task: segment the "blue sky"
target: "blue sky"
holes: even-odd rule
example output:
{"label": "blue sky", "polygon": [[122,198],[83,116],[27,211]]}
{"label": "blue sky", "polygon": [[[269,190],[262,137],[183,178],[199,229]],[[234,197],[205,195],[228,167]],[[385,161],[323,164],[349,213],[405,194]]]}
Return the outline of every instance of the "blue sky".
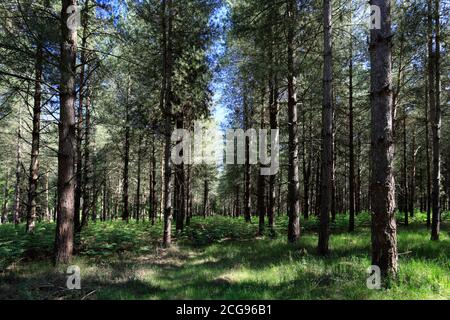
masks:
{"label": "blue sky", "polygon": [[[226,48],[226,32],[221,32],[219,36],[214,40],[208,54],[209,61],[214,71],[214,75],[210,87],[213,92],[213,97],[212,116],[220,125],[225,121],[228,111],[221,101],[224,93],[224,86],[222,70],[218,69],[219,59],[225,54]],[[214,12],[210,20],[211,22],[218,23],[222,31],[226,31],[229,23],[228,19],[229,9],[226,5],[223,5]]]}

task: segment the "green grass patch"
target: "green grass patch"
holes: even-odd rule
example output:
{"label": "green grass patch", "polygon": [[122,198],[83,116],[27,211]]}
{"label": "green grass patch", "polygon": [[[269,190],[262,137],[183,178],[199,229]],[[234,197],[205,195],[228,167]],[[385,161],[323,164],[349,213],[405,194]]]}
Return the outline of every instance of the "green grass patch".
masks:
{"label": "green grass patch", "polygon": [[302,238],[295,246],[286,242],[287,217],[278,217],[276,225],[276,237],[257,236],[258,227],[257,223],[246,224],[243,220],[217,216],[207,218],[195,217],[183,233],[177,236],[171,249],[162,249],[161,244],[162,226],[159,221],[154,227],[148,222],[129,222],[115,221],[90,223],[77,240],[77,253],[72,264],[81,266],[82,290],[66,290],[65,266],[53,267],[51,261],[55,225],[50,223],[39,223],[33,236],[25,234],[23,225],[0,225],[0,299],[446,299],[450,298],[450,241],[448,223],[443,223],[440,242],[432,242],[424,221],[424,214],[417,213],[407,228],[399,224],[398,232],[399,258],[399,278],[386,290],[369,290],[366,286],[366,270],[370,263],[370,220],[368,214],[360,214],[356,220],[356,232],[347,233],[348,216],[339,214],[332,224],[331,255],[325,258],[316,255],[317,235],[317,219],[302,221]]}

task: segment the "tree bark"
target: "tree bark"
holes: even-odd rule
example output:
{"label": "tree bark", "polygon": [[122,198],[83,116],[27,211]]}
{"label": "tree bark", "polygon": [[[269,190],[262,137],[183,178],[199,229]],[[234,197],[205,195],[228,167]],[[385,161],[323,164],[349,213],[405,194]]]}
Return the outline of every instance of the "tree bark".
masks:
{"label": "tree bark", "polygon": [[397,240],[395,216],[395,185],[393,173],[393,160],[394,152],[392,106],[393,108],[391,69],[392,40],[391,25],[391,0],[371,0],[370,4],[380,7],[380,13],[381,29],[374,28],[370,30],[370,43],[369,48],[370,54],[371,70],[370,74],[371,82],[370,98],[371,102],[371,173],[370,196],[372,220],[372,264],[378,266],[384,276],[395,276],[397,272]]}
{"label": "tree bark", "polygon": [[55,263],[67,263],[71,260],[73,251],[74,193],[75,189],[74,182],[74,147],[76,142],[75,137],[75,117],[74,110],[75,96],[76,68],[77,34],[76,28],[69,29],[67,25],[69,15],[67,12],[70,6],[77,6],[77,0],[62,0],[61,23],[61,33],[62,37],[61,48],[61,60],[60,67],[61,71],[60,94],[60,111],[59,134],[58,169],[58,206],[57,221],[55,243]]}
{"label": "tree bark", "polygon": [[431,105],[431,116],[432,138],[432,195],[431,193],[432,201],[432,214],[431,239],[435,241],[439,240],[440,226],[440,168],[441,170],[440,149],[441,123],[440,90],[440,13],[439,11],[440,7],[440,0],[435,0],[434,16],[435,24],[435,53],[434,60],[435,64],[434,68],[435,72],[434,74],[435,78],[435,103]]}
{"label": "tree bark", "polygon": [[91,185],[91,180],[94,174],[93,171],[93,166],[91,154],[91,107],[89,86],[87,86],[85,98],[86,102],[85,107],[85,111],[86,115],[85,120],[85,129],[84,152],[84,173],[82,176],[82,189],[81,187],[83,201],[81,215],[82,217],[80,226],[80,230],[87,225],[90,210],[94,209],[93,204],[93,200],[90,193],[95,193],[98,191],[93,187]]}
{"label": "tree bark", "polygon": [[173,66],[172,47],[172,0],[162,0],[162,22],[163,44],[163,84],[164,106],[163,114],[165,115],[165,135],[164,158],[164,186],[163,190],[164,200],[164,221],[163,244],[166,247],[170,247],[171,243],[172,204],[172,177],[171,150],[172,146],[171,141],[172,117],[172,70]]}
{"label": "tree bark", "polygon": [[[249,138],[245,137],[245,153],[244,176],[244,204],[243,202],[244,209],[244,217],[246,222],[251,222],[251,175],[250,154],[250,149]],[[244,129],[247,130],[251,127],[250,123],[251,113],[249,105],[247,99],[247,94],[248,94],[246,90],[244,90],[243,104],[244,114]]]}
{"label": "tree bark", "polygon": [[[269,113],[270,129],[278,129],[278,92],[276,80],[273,76],[270,77],[269,90],[270,90]],[[274,222],[275,210],[275,197],[276,195],[275,186],[277,178],[277,174],[272,174],[269,178],[269,183],[268,206],[268,221],[269,231],[271,236],[275,236]]]}
{"label": "tree bark", "polygon": [[353,232],[355,228],[355,166],[354,143],[354,117],[353,94],[353,35],[351,31],[350,38],[349,75],[349,177],[348,175],[349,183],[349,232]]}
{"label": "tree bark", "polygon": [[41,102],[42,91],[41,86],[43,67],[43,48],[42,39],[38,39],[37,49],[36,50],[35,73],[35,88],[34,93],[33,116],[32,142],[31,145],[31,160],[29,170],[28,202],[27,207],[27,215],[26,232],[30,233],[34,232],[36,219],[36,202],[39,173],[39,163],[40,141],[40,130]]}
{"label": "tree bark", "polygon": [[[266,205],[265,203],[266,189],[266,181],[265,176],[258,172],[257,189],[257,209],[259,220],[259,224],[258,233],[261,237],[264,233],[265,225]],[[262,98],[260,120],[260,129],[264,129],[266,124],[265,123],[265,114],[264,101],[265,87],[262,91]],[[259,150],[259,152],[266,152],[266,150]],[[264,167],[260,163],[260,168]]]}
{"label": "tree bark", "polygon": [[203,203],[203,216],[205,219],[208,215],[209,197],[209,184],[207,179],[205,178],[204,182],[204,186]]}
{"label": "tree bark", "polygon": [[19,106],[19,121],[17,131],[17,139],[16,168],[15,173],[16,177],[15,186],[13,216],[13,221],[16,225],[20,223],[21,199],[21,178],[22,174],[21,165],[22,165],[21,160],[21,156],[22,152],[21,148],[22,142],[21,143],[22,121],[21,109]]}
{"label": "tree bark", "polygon": [[415,199],[416,177],[416,137],[415,126],[413,123],[412,134],[412,139],[411,156],[410,177],[410,188],[409,192],[410,196],[410,202],[409,207],[408,205],[410,217],[414,217],[415,203]]}
{"label": "tree bark", "polygon": [[9,194],[9,181],[10,171],[8,170],[7,169],[6,174],[4,187],[3,194],[4,197],[3,201],[3,205],[0,218],[0,223],[3,224],[7,223],[8,202]]}
{"label": "tree bark", "polygon": [[141,172],[142,152],[142,136],[140,136],[139,139],[138,145],[137,174],[136,198],[136,220],[138,221],[140,220],[141,194]]}
{"label": "tree bark", "polygon": [[329,224],[332,198],[333,152],[333,116],[332,93],[332,41],[331,37],[332,29],[332,24],[331,19],[332,13],[331,0],[324,0],[323,5],[323,12],[324,18],[323,22],[324,30],[324,58],[323,81],[323,97],[322,120],[322,146],[321,169],[321,200],[318,251],[320,255],[327,255],[329,252]]}
{"label": "tree bark", "polygon": [[288,242],[294,243],[300,238],[300,223],[299,218],[300,206],[298,164],[298,134],[297,111],[296,84],[294,69],[294,44],[295,32],[296,10],[296,2],[293,0],[288,0],[287,5],[287,13],[288,19],[287,24],[287,60],[288,74],[287,78],[288,82],[288,129],[289,137],[288,148],[289,158],[288,189],[287,204],[288,202]]}
{"label": "tree bark", "polygon": [[408,217],[409,212],[408,207],[408,189],[407,166],[407,131],[406,120],[407,116],[406,109],[406,105],[404,109],[403,128],[403,166],[402,170],[403,174],[403,181],[402,204],[402,209],[404,216],[405,221],[404,222],[405,226],[408,226],[409,222]]}
{"label": "tree bark", "polygon": [[130,214],[129,209],[129,171],[130,149],[130,125],[129,96],[131,84],[129,79],[128,84],[127,95],[125,109],[125,133],[123,151],[124,157],[123,178],[122,201],[123,208],[122,217],[123,221],[129,222],[129,218]]}

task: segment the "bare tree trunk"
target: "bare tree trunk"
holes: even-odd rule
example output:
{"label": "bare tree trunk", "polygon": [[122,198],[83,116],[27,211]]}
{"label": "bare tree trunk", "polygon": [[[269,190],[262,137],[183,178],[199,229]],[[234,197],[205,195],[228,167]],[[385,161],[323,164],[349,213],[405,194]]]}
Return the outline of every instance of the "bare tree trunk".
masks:
{"label": "bare tree trunk", "polygon": [[[436,241],[439,240],[440,226],[440,171],[441,167],[440,150],[441,120],[440,93],[440,15],[440,0],[435,0],[434,16],[435,24],[435,55],[434,59],[435,65],[435,71],[434,75],[435,77],[435,103],[431,105],[431,116],[432,138],[432,162],[433,166],[432,175],[432,222],[431,239]],[[431,81],[429,86],[432,86]]]}
{"label": "bare tree trunk", "polygon": [[288,24],[287,37],[287,50],[288,54],[287,58],[288,74],[288,123],[289,141],[288,145],[289,159],[288,188],[288,215],[289,219],[288,226],[288,241],[292,243],[297,241],[300,236],[300,223],[299,218],[300,206],[298,162],[298,133],[297,112],[296,81],[294,71],[294,44],[295,32],[296,10],[296,4],[294,0],[288,0],[287,5]]}
{"label": "bare tree trunk", "polygon": [[371,175],[370,194],[372,217],[372,264],[378,266],[384,276],[396,276],[398,259],[397,250],[397,240],[395,216],[395,185],[393,173],[393,161],[394,151],[392,110],[393,104],[391,84],[391,54],[392,48],[391,13],[391,0],[371,0],[370,4],[380,7],[380,13],[381,29],[374,28],[370,30],[370,43],[369,47],[371,66],[371,131]]}
{"label": "bare tree trunk", "polygon": [[172,201],[172,175],[171,158],[170,160],[172,146],[171,141],[172,115],[172,60],[172,0],[162,0],[162,22],[163,44],[164,51],[163,58],[163,79],[164,109],[163,111],[165,115],[165,136],[164,159],[164,186],[163,190],[164,200],[164,224],[163,245],[168,248],[171,244]]}
{"label": "bare tree trunk", "polygon": [[415,183],[416,177],[416,139],[415,126],[413,123],[412,136],[412,145],[411,152],[410,183],[410,191],[409,189],[410,198],[409,211],[410,217],[414,217],[415,203],[415,193],[416,181]]}
{"label": "bare tree trunk", "polygon": [[355,202],[355,215],[358,215],[361,211],[362,210],[361,205],[361,183],[362,185],[361,176],[361,151],[362,153],[361,146],[361,134],[362,133],[358,132],[357,143],[357,172],[356,181]]}
{"label": "bare tree trunk", "polygon": [[7,223],[8,218],[7,217],[8,208],[9,188],[9,179],[10,173],[9,169],[7,169],[6,174],[4,187],[3,194],[4,198],[3,201],[3,205],[1,214],[0,219],[0,223],[3,224]]}
{"label": "bare tree trunk", "polygon": [[186,207],[186,223],[187,227],[190,223],[190,222],[192,215],[192,203],[193,197],[192,193],[191,180],[191,166],[189,163],[187,166],[186,191],[187,202]]}
{"label": "bare tree trunk", "polygon": [[[429,92],[429,79],[430,78],[426,77],[426,89],[425,95],[426,99],[425,106],[425,136],[426,170],[426,193],[425,208],[427,216],[427,228],[430,228],[431,224],[431,164],[430,155],[429,136],[430,138],[429,131],[429,107],[432,99],[431,96],[431,92]],[[431,42],[431,34],[428,34],[429,40]],[[428,69],[430,68],[430,62],[429,60]],[[430,56],[428,59],[430,60]]]}
{"label": "bare tree trunk", "polygon": [[408,207],[408,189],[407,166],[407,135],[406,130],[407,132],[406,120],[407,116],[406,111],[406,105],[404,109],[403,128],[403,166],[402,170],[403,174],[403,183],[402,204],[402,208],[404,215],[404,220],[405,226],[408,226],[409,222],[408,217],[409,212]]}
{"label": "bare tree trunk", "polygon": [[93,175],[93,165],[91,157],[91,144],[90,140],[91,134],[91,114],[90,95],[89,86],[87,86],[86,93],[86,99],[85,110],[86,114],[85,121],[85,129],[84,152],[84,173],[82,177],[82,189],[81,187],[83,201],[82,208],[82,217],[81,221],[80,230],[87,225],[89,214],[89,210],[92,210],[93,200],[92,202],[91,192],[95,193],[96,191],[95,187],[91,188],[91,180]]}
{"label": "bare tree trunk", "polygon": [[16,225],[20,223],[21,199],[21,172],[22,174],[21,165],[22,165],[21,160],[21,153],[22,155],[21,146],[22,145],[21,138],[22,140],[21,134],[22,120],[21,109],[19,105],[19,121],[17,131],[17,142],[16,165],[16,169],[15,173],[16,177],[15,187],[13,215],[13,221]]}
{"label": "bare tree trunk", "polygon": [[348,175],[349,183],[349,232],[353,232],[355,228],[355,166],[354,143],[354,121],[353,90],[353,35],[351,31],[350,38],[349,75],[349,177]]}
{"label": "bare tree trunk", "polygon": [[156,186],[156,177],[157,173],[156,162],[155,145],[155,141],[153,139],[152,144],[152,182],[151,180],[152,188],[152,197],[151,195],[152,201],[152,219],[151,221],[153,226],[155,223],[157,212],[157,207]]}
{"label": "bare tree trunk", "polygon": [[[271,76],[269,85],[270,95],[269,107],[270,129],[278,129],[278,91],[276,81],[273,76]],[[273,236],[275,235],[274,223],[275,209],[275,198],[276,194],[275,189],[275,185],[277,178],[277,174],[272,174],[269,178],[269,187],[268,210],[268,222],[270,235]]]}
{"label": "bare tree trunk", "polygon": [[[185,192],[184,183],[185,185],[184,176],[184,164],[182,163],[175,166],[175,182],[174,191],[175,207],[174,205],[175,212],[174,212],[176,219],[176,232],[179,233],[183,230],[184,226],[185,212],[185,203],[184,190]],[[177,129],[182,129],[184,124],[181,116],[177,121]],[[180,153],[180,156],[183,157],[183,149]],[[182,136],[178,142],[178,143],[182,143]]]}
{"label": "bare tree trunk", "polygon": [[[265,202],[266,190],[266,185],[265,187],[266,181],[265,176],[258,172],[257,189],[257,208],[259,219],[259,224],[258,235],[264,235],[265,224],[266,206]],[[261,129],[265,129],[265,114],[264,101],[265,87],[262,91],[262,95],[260,127]],[[266,150],[261,150],[258,152],[266,152]],[[260,168],[264,167],[260,163]],[[261,142],[259,145],[261,146]]]}
{"label": "bare tree trunk", "polygon": [[[250,153],[250,149],[249,140],[246,136],[245,141],[245,153],[244,176],[244,204],[243,202],[244,210],[244,217],[246,222],[251,222],[251,176]],[[247,130],[250,128],[250,120],[251,116],[247,99],[247,92],[248,91],[244,90],[243,104],[244,114],[244,129]]]}
{"label": "bare tree trunk", "polygon": [[39,163],[40,141],[40,127],[41,105],[41,99],[42,93],[41,84],[43,68],[43,50],[42,39],[38,39],[37,49],[36,50],[35,73],[35,88],[34,93],[33,116],[32,142],[31,145],[31,160],[29,170],[28,202],[27,207],[27,215],[26,232],[30,233],[34,232],[36,219],[36,204],[37,190],[39,175]]}
{"label": "bare tree trunk", "polygon": [[47,221],[51,221],[51,218],[49,208],[49,170],[47,169],[45,173],[45,184],[44,186],[45,190],[44,209],[44,214],[45,218]]}
{"label": "bare tree trunk", "polygon": [[107,188],[106,173],[104,172],[105,175],[104,176],[103,186],[102,205],[102,214],[101,221],[105,222],[107,219],[107,198],[108,200]]}
{"label": "bare tree trunk", "polygon": [[138,145],[137,174],[136,198],[136,220],[139,221],[140,219],[141,196],[141,175],[142,149],[142,136],[140,136],[139,139]]}
{"label": "bare tree trunk", "polygon": [[130,78],[128,82],[127,94],[125,110],[125,129],[124,152],[123,150],[124,157],[123,178],[122,201],[123,209],[122,216],[122,220],[128,222],[130,217],[129,206],[129,171],[130,149],[130,114],[129,98],[131,87]]}
{"label": "bare tree trunk", "polygon": [[331,0],[324,0],[323,5],[323,9],[324,19],[323,23],[324,27],[324,58],[323,81],[323,97],[322,120],[322,146],[321,169],[321,207],[318,249],[319,254],[323,255],[327,255],[329,251],[329,226],[332,197],[333,153],[333,116],[332,93],[332,39],[331,41],[332,26],[331,17],[332,15]]}
{"label": "bare tree trunk", "polygon": [[[80,232],[82,227],[82,221],[80,224],[80,219],[81,199],[83,198],[83,207],[85,206],[84,202],[87,201],[83,197],[83,189],[85,188],[83,178],[83,157],[82,151],[83,147],[82,145],[83,141],[83,128],[84,116],[83,112],[85,93],[86,71],[85,73],[87,63],[86,54],[87,38],[88,32],[87,28],[88,24],[89,0],[85,0],[85,4],[83,18],[83,32],[81,42],[81,49],[80,47],[81,55],[80,60],[81,66],[79,84],[79,101],[77,113],[77,126],[76,135],[77,139],[76,146],[76,176],[75,199],[75,205],[74,224],[75,232]],[[87,124],[85,128],[89,128]],[[87,166],[87,162],[84,165]]]}
{"label": "bare tree trunk", "polygon": [[75,189],[74,180],[74,147],[76,142],[75,137],[75,117],[74,110],[75,96],[76,68],[77,34],[76,28],[69,29],[67,24],[69,15],[67,12],[70,6],[77,6],[76,0],[62,0],[61,21],[61,31],[62,35],[61,50],[61,62],[60,66],[61,72],[60,95],[59,151],[58,154],[58,205],[57,222],[55,242],[55,263],[68,263],[71,259],[73,251],[74,219],[74,193]]}
{"label": "bare tree trunk", "polygon": [[204,187],[203,202],[203,217],[206,218],[208,214],[209,198],[209,186],[208,181],[205,177],[204,183]]}

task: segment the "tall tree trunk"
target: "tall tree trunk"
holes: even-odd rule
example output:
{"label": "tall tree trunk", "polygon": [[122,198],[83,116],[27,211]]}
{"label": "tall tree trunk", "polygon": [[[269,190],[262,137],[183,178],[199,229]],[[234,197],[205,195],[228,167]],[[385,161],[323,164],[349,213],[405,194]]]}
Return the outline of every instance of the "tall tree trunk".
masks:
{"label": "tall tree trunk", "polygon": [[288,194],[287,199],[289,221],[288,222],[288,241],[292,243],[297,241],[300,236],[300,223],[299,219],[300,205],[298,162],[298,131],[297,114],[296,81],[294,70],[294,46],[296,14],[296,4],[295,0],[288,0],[287,5],[288,24],[287,37],[287,61],[288,73],[287,77],[288,83],[288,124],[289,140],[288,144],[289,162],[288,185]]}
{"label": "tall tree trunk", "polygon": [[[427,228],[430,228],[431,224],[431,165],[430,154],[429,137],[430,139],[429,130],[429,109],[431,98],[431,92],[429,92],[429,78],[426,76],[425,95],[426,100],[425,105],[425,145],[426,167],[426,188],[425,207],[427,219]],[[431,39],[431,34],[428,35],[429,42]],[[430,64],[428,64],[428,69],[430,68]]]}
{"label": "tall tree trunk", "polygon": [[21,158],[22,152],[21,148],[22,142],[21,143],[22,137],[21,138],[22,119],[21,108],[19,105],[19,121],[17,131],[17,140],[16,163],[16,168],[15,173],[16,177],[14,193],[13,221],[16,225],[20,223],[21,201],[21,187],[22,167]]}
{"label": "tall tree trunk", "polygon": [[[245,137],[245,153],[244,176],[244,204],[243,202],[244,210],[244,217],[246,222],[251,222],[251,176],[250,153],[250,149],[249,138]],[[250,108],[248,103],[247,94],[248,94],[246,90],[244,90],[243,104],[244,114],[244,129],[246,130],[250,129],[251,125],[250,123],[251,119],[251,115]]]}
{"label": "tall tree trunk", "polygon": [[350,31],[350,45],[349,68],[349,177],[348,175],[349,183],[349,232],[353,232],[355,228],[355,166],[354,143],[354,121],[353,90],[353,35]]}
{"label": "tall tree trunk", "polygon": [[440,96],[440,18],[440,0],[435,0],[434,16],[435,24],[435,55],[434,59],[435,65],[435,71],[434,75],[435,77],[435,103],[431,105],[431,116],[432,138],[432,163],[433,167],[432,174],[432,222],[431,239],[436,241],[439,240],[440,226],[440,169],[441,165],[440,154],[441,117]]}
{"label": "tall tree trunk", "polygon": [[44,209],[44,214],[45,218],[47,221],[51,221],[51,219],[49,207],[49,171],[50,170],[46,169],[45,176],[45,182],[44,186],[45,190]]}
{"label": "tall tree trunk", "polygon": [[205,219],[208,215],[209,197],[209,186],[208,179],[205,178],[204,182],[204,186],[203,203],[203,216]]}
{"label": "tall tree trunk", "polygon": [[43,67],[43,46],[42,39],[38,39],[37,49],[36,50],[35,73],[35,83],[33,111],[33,127],[32,132],[31,155],[31,160],[29,170],[28,202],[27,207],[27,214],[26,233],[34,233],[36,217],[36,204],[37,190],[39,175],[39,163],[40,141],[40,130],[41,102],[42,91],[41,86]]}
{"label": "tall tree trunk", "polygon": [[332,197],[333,153],[333,116],[332,93],[332,41],[331,37],[332,29],[332,24],[331,19],[332,13],[331,0],[324,0],[323,5],[323,12],[324,18],[323,22],[324,30],[324,58],[323,81],[323,97],[322,120],[322,146],[321,169],[321,201],[320,222],[318,248],[319,254],[324,255],[328,254],[329,250],[329,226]]}
{"label": "tall tree trunk", "polygon": [[374,28],[370,30],[370,43],[369,47],[371,67],[371,89],[370,93],[371,107],[371,175],[370,194],[372,218],[372,264],[379,267],[384,276],[396,276],[398,259],[397,250],[397,240],[395,216],[395,183],[393,173],[393,160],[394,152],[392,108],[393,104],[391,84],[391,54],[392,50],[391,11],[391,0],[371,0],[370,4],[380,7],[380,13],[381,29]]}
{"label": "tall tree trunk", "polygon": [[[182,163],[177,165],[176,164],[175,177],[175,183],[174,192],[175,206],[176,213],[175,211],[176,221],[176,232],[179,233],[183,230],[184,226],[185,214],[185,198],[184,191],[185,193],[184,168],[184,164]],[[177,129],[183,129],[184,124],[182,115],[177,121]],[[179,156],[183,157],[183,151],[182,149]],[[178,142],[178,143],[182,143],[182,136]]]}
{"label": "tall tree trunk", "polygon": [[187,166],[186,186],[186,195],[187,199],[186,200],[186,225],[189,226],[192,215],[192,203],[193,199],[191,182],[191,166],[189,163]]}
{"label": "tall tree trunk", "polygon": [[107,219],[107,202],[108,196],[107,189],[106,172],[104,172],[104,179],[103,186],[102,205],[102,212],[101,221],[105,222]]}
{"label": "tall tree trunk", "polygon": [[[95,224],[98,214],[97,209],[98,211],[97,202],[100,190],[97,186],[96,161],[95,163],[94,159],[96,151],[95,140],[95,136],[94,134],[93,143],[93,149],[94,157],[90,157],[86,163],[88,163],[87,168],[87,173],[89,176],[89,181],[85,185],[86,190],[84,198],[86,199],[86,207],[83,208],[83,212],[84,216],[89,217],[89,211],[92,211],[92,220]],[[87,223],[87,217],[84,225],[88,224]],[[92,187],[90,182],[92,178]]]}
{"label": "tall tree trunk", "polygon": [[91,144],[90,140],[91,134],[91,106],[89,86],[87,86],[85,98],[86,101],[85,106],[85,111],[86,115],[85,120],[85,124],[84,157],[84,173],[82,176],[82,197],[83,201],[82,208],[82,217],[80,226],[80,230],[87,225],[90,210],[94,209],[91,194],[97,192],[96,188],[91,186],[91,180],[94,175],[93,170],[93,163],[91,155]]}
{"label": "tall tree trunk", "polygon": [[[270,129],[278,129],[278,90],[276,80],[271,75],[269,85],[270,94],[269,109],[269,113]],[[275,236],[274,222],[275,210],[275,198],[276,194],[275,189],[275,185],[277,178],[277,174],[273,174],[269,176],[269,186],[268,209],[268,219],[269,231],[271,236]]]}
{"label": "tall tree trunk", "polygon": [[[85,0],[85,4],[83,18],[83,30],[81,42],[80,70],[79,87],[79,96],[77,114],[77,126],[76,135],[77,139],[76,146],[76,170],[75,205],[74,224],[75,232],[80,232],[82,227],[82,223],[80,219],[81,199],[83,198],[83,207],[85,200],[83,197],[83,191],[84,187],[83,182],[83,156],[82,152],[83,146],[83,133],[84,111],[83,112],[85,93],[86,71],[85,73],[87,63],[86,52],[88,29],[87,31],[89,12],[89,0]],[[84,166],[87,166],[86,162]]]}
{"label": "tall tree trunk", "polygon": [[136,220],[139,221],[140,217],[141,197],[141,172],[142,152],[142,136],[139,137],[138,148],[138,157],[137,162],[138,160],[137,167],[137,177],[136,196]]}
{"label": "tall tree trunk", "polygon": [[58,155],[58,206],[57,221],[55,241],[55,263],[68,263],[71,259],[73,251],[74,215],[74,193],[75,189],[74,180],[74,147],[76,142],[75,137],[75,122],[74,105],[76,97],[75,90],[76,70],[77,33],[76,28],[69,29],[67,24],[69,16],[68,10],[70,6],[76,7],[78,1],[74,0],[62,0],[61,21],[61,32],[62,36],[61,49],[61,60],[60,67],[61,71],[60,94],[59,148]]}
{"label": "tall tree trunk", "polygon": [[155,142],[153,139],[152,144],[152,182],[151,180],[152,188],[152,197],[151,195],[152,201],[152,217],[151,222],[153,226],[155,223],[157,212],[157,206],[156,187],[156,177],[157,173],[156,162],[155,145]]}
{"label": "tall tree trunk", "polygon": [[415,183],[416,177],[416,139],[415,124],[413,124],[412,133],[412,139],[411,156],[410,177],[410,191],[409,189],[410,198],[409,211],[410,217],[414,217],[415,203],[415,191],[416,181]]}
{"label": "tall tree trunk", "polygon": [[362,208],[361,201],[361,187],[362,183],[361,178],[361,151],[362,153],[361,146],[361,132],[358,132],[357,136],[357,170],[356,181],[355,202],[355,215],[357,215],[361,212]]}
{"label": "tall tree trunk", "polygon": [[[259,236],[264,234],[265,224],[266,206],[265,202],[266,190],[266,181],[265,176],[258,172],[257,189],[257,210],[259,218],[259,227],[258,232]],[[262,91],[262,97],[260,121],[260,128],[263,129],[265,128],[265,114],[264,101],[265,87]],[[266,150],[259,150],[259,152],[266,152]],[[260,164],[260,168],[262,168],[264,164]],[[259,145],[261,148],[261,141]]]}
{"label": "tall tree trunk", "polygon": [[129,206],[129,171],[130,149],[130,113],[129,98],[131,87],[130,79],[129,78],[128,83],[127,95],[125,109],[125,130],[124,149],[123,153],[124,157],[123,178],[122,201],[123,209],[122,216],[122,220],[128,222],[130,217]]}
{"label": "tall tree trunk", "polygon": [[408,217],[409,212],[408,207],[408,189],[407,166],[407,131],[406,120],[407,116],[406,105],[404,109],[403,128],[403,166],[402,170],[403,174],[403,183],[402,204],[402,208],[404,215],[404,220],[405,226],[408,226],[409,222]]}
{"label": "tall tree trunk", "polygon": [[6,171],[5,183],[4,186],[3,195],[4,199],[3,200],[3,205],[0,217],[0,223],[3,224],[7,223],[8,204],[9,194],[9,180],[10,172],[8,168]]}
{"label": "tall tree trunk", "polygon": [[172,71],[173,67],[172,46],[172,0],[162,0],[162,22],[163,44],[163,83],[164,105],[163,113],[165,116],[165,135],[164,158],[164,186],[163,190],[164,202],[164,222],[163,245],[168,248],[171,244],[172,201],[172,178],[171,151],[172,147],[171,142],[172,116]]}

